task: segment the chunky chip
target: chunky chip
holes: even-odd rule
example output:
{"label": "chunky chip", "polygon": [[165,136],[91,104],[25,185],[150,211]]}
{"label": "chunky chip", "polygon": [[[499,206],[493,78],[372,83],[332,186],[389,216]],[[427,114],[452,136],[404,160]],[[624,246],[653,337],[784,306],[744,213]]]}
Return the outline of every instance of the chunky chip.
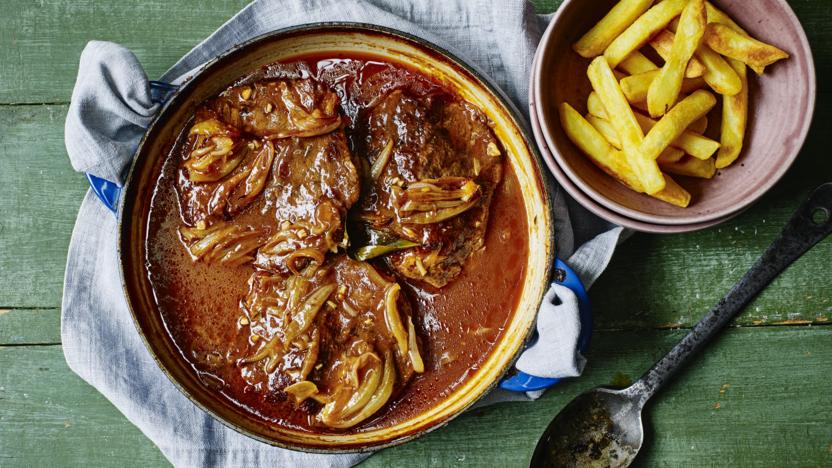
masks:
{"label": "chunky chip", "polygon": [[[673,43],[675,39],[675,34],[668,29],[664,29],[649,41],[650,45],[663,60],[667,60],[671,54]],[[685,77],[690,78],[694,78],[701,77],[704,73],[705,69],[701,62],[693,56],[687,64],[685,72]]]}
{"label": "chunky chip", "polygon": [[667,26],[673,19],[679,15],[687,3],[687,0],[665,0],[658,3],[647,11],[614,40],[605,51],[604,55],[612,68],[616,67],[630,55],[644,45],[652,37]]}
{"label": "chunky chip", "polygon": [[573,45],[573,50],[585,58],[592,58],[602,54],[609,44],[646,11],[652,5],[652,0],[620,0],[600,21]]}
{"label": "chunky chip", "polygon": [[[561,124],[566,134],[574,144],[584,152],[596,166],[626,186],[643,194],[644,190],[639,179],[624,155],[607,142],[602,135],[571,106],[567,102],[560,105],[560,116]],[[689,205],[691,198],[690,194],[669,176],[663,174],[666,184],[665,189],[650,195],[655,198],[680,207],[685,207]]]}
{"label": "chunky chip", "polygon": [[[586,72],[593,90],[587,96],[586,115],[582,116],[567,103],[560,103],[561,123],[568,137],[602,170],[633,190],[681,207],[689,206],[691,195],[667,174],[706,179],[714,178],[717,170],[730,165],[741,156],[748,119],[749,103],[748,67],[761,75],[766,67],[790,56],[787,52],[752,37],[730,17],[706,0],[658,0],[654,3],[635,0],[619,0],[603,19],[572,46],[576,52],[587,58],[594,57]],[[716,106],[719,96],[722,100],[720,124],[709,127],[708,113]],[[601,46],[606,46],[602,56],[598,56]]]}
{"label": "chunky chip", "polygon": [[653,158],[644,156],[639,150],[643,137],[643,133],[610,67],[605,58],[601,56],[592,61],[588,70],[589,79],[607,113],[617,117],[611,121],[622,143],[624,153],[628,161],[636,172],[646,192],[652,194],[662,190],[665,185],[664,179],[656,164],[655,159],[660,151]]}
{"label": "chunky chip", "polygon": [[789,54],[776,47],[741,34],[729,27],[718,23],[713,23],[708,25],[704,38],[705,43],[716,52],[725,56],[739,61],[761,70],[777,61],[788,58]]}
{"label": "chunky chip", "polygon": [[738,157],[742,148],[747,122],[748,102],[747,74],[745,65],[737,60],[729,59],[731,65],[740,77],[743,83],[743,88],[740,93],[733,96],[726,96],[723,102],[721,130],[721,146],[716,158],[716,168],[725,168],[734,162]]}

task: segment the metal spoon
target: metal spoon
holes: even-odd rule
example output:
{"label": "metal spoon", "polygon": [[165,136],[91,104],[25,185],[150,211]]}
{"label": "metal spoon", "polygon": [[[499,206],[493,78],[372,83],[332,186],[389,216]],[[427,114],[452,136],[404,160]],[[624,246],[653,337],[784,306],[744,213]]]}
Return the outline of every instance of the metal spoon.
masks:
{"label": "metal spoon", "polygon": [[665,356],[660,360],[635,383],[623,390],[597,388],[578,396],[563,409],[549,425],[536,446],[530,466],[535,467],[580,466],[629,466],[641,448],[643,440],[642,409],[648,400],[699,350],[781,272],[803,254],[832,232],[832,182],[819,186],[800,207],[780,235],[717,305]]}

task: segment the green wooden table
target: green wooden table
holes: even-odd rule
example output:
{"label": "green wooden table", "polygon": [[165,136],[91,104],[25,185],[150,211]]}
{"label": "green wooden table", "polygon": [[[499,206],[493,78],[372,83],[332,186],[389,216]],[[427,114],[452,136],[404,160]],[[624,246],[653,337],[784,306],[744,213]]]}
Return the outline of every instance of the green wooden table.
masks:
{"label": "green wooden table", "polygon": [[[67,368],[60,346],[59,311],[65,257],[75,215],[87,187],[85,179],[70,168],[63,145],[63,124],[82,46],[90,39],[117,41],[134,50],[152,78],[159,74],[248,2],[244,1],[86,0],[0,0],[0,466],[108,465],[128,466],[167,464],[160,452],[104,398]],[[812,44],[818,71],[819,95],[813,128],[798,162],[767,196],[739,217],[719,227],[692,234],[665,236],[637,235],[625,243],[590,294],[594,307],[596,329],[585,377],[558,386],[535,403],[511,403],[471,411],[444,428],[414,442],[378,453],[364,464],[368,466],[526,466],[535,441],[551,417],[571,398],[590,387],[632,380],[675,343],[741,275],[776,234],[809,189],[832,178],[832,2],[828,0],[791,0]],[[775,281],[687,372],[658,397],[648,413],[648,441],[641,465],[683,465],[832,466],[832,239],[823,242]],[[537,0],[539,11],[553,11],[559,0]]]}

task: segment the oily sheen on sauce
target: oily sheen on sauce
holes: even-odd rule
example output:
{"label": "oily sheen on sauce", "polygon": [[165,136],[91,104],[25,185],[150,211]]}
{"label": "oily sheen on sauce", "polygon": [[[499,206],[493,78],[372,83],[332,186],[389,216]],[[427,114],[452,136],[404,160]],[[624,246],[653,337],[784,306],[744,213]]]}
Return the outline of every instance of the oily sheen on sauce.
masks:
{"label": "oily sheen on sauce", "polygon": [[[528,248],[528,229],[521,189],[507,157],[503,159],[501,180],[493,190],[483,245],[467,258],[459,275],[441,288],[398,275],[381,258],[370,261],[378,271],[402,285],[401,295],[412,304],[412,315],[425,368],[395,392],[384,407],[362,423],[345,430],[354,432],[390,426],[424,411],[441,401],[476,371],[488,357],[513,314],[523,285]],[[162,165],[151,203],[146,249],[146,271],[155,295],[156,304],[173,342],[205,385],[249,415],[269,423],[317,433],[342,432],[313,422],[314,404],[297,405],[273,378],[254,386],[240,362],[255,346],[241,321],[240,301],[246,294],[254,266],[250,263],[234,266],[194,261],[181,241],[179,230],[183,223],[183,209],[176,185],[190,121]],[[303,57],[290,63],[270,65],[239,81],[245,84],[259,79],[301,76],[311,78],[329,87],[338,95],[348,143],[356,161],[364,159],[367,113],[385,96],[397,91],[413,97],[453,103],[460,100],[450,89],[402,65],[376,61],[370,57],[353,56]],[[275,218],[262,195],[234,217],[234,221],[267,229],[274,228]],[[361,202],[351,209],[346,223],[352,223]]]}

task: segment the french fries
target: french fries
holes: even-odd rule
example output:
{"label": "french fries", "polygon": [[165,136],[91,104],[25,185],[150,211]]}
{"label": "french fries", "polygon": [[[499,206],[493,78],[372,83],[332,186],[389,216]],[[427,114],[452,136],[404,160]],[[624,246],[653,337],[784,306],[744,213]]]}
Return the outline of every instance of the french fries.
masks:
{"label": "french fries", "polygon": [[[714,6],[708,1],[706,1],[706,10],[709,23],[718,23],[729,27],[743,36],[750,37],[750,35],[726,14]],[[758,75],[762,75],[764,72],[764,67],[760,67],[750,66]]]}
{"label": "french fries", "polygon": [[655,160],[661,152],[682,134],[689,125],[703,116],[716,104],[716,99],[710,92],[703,90],[698,90],[675,105],[662,119],[657,122],[644,138],[639,147],[639,151],[642,157]]}
{"label": "french fries", "polygon": [[739,155],[742,147],[747,122],[748,100],[747,74],[745,65],[737,60],[729,59],[731,65],[741,79],[743,84],[742,90],[734,96],[725,97],[723,103],[721,129],[721,146],[716,158],[716,168],[722,169],[733,163]]}
{"label": "french fries", "polygon": [[[630,75],[620,80],[620,85],[628,101],[632,104],[646,101],[649,87],[659,73],[659,69],[643,73]],[[680,91],[687,94],[699,89],[703,88],[706,84],[703,78],[685,78],[682,82]]]}
{"label": "french fries", "polygon": [[663,0],[648,10],[632,24],[611,43],[603,53],[611,67],[615,68],[632,53],[644,45],[655,34],[666,27],[668,23],[681,13],[688,0]]}
{"label": "french fries", "polygon": [[[590,113],[585,116],[586,120],[614,147],[619,150],[623,149],[614,128],[607,120]],[[682,150],[671,147],[662,152],[657,159],[658,163],[665,162],[672,162],[679,161],[686,154]]]}
{"label": "french fries", "polygon": [[[710,139],[687,128],[678,138],[672,140],[671,145],[698,159],[709,159],[720,147],[720,143]],[[592,92],[587,101],[588,112],[594,117],[607,121],[609,120],[608,116],[596,93]],[[648,133],[656,125],[656,121],[648,117],[638,113],[634,113],[636,119],[644,133]],[[696,121],[691,126],[697,125],[702,126],[700,122],[704,117]],[[705,124],[707,127],[707,120]]]}
{"label": "french fries", "polygon": [[687,156],[682,159],[675,161],[667,161],[659,160],[659,164],[663,171],[673,174],[708,179],[712,178],[716,172],[715,162],[713,158],[702,160]]}
{"label": "french fries", "polygon": [[[698,159],[709,159],[720,147],[720,143],[710,139],[686,128],[681,134],[671,142],[671,146],[681,149],[686,153]],[[636,114],[637,120],[645,133],[649,133],[658,122],[646,116],[640,114]],[[694,125],[690,123],[689,127]]]}
{"label": "french fries", "polygon": [[644,189],[649,194],[654,194],[665,188],[664,178],[658,168],[655,159],[661,151],[657,152],[654,157],[646,157],[639,150],[644,135],[607,61],[603,56],[599,56],[590,63],[587,73],[590,81],[607,114],[617,116],[611,122],[617,133],[621,142],[623,150],[631,167],[635,170]]}
{"label": "french fries", "polygon": [[[562,103],[560,107],[560,116],[561,124],[566,134],[574,144],[584,152],[596,166],[632,190],[643,193],[643,187],[636,173],[630,166],[625,156],[606,141],[602,135],[571,106],[567,103]],[[650,196],[680,207],[685,207],[689,205],[691,198],[689,193],[668,176],[665,176],[666,188]]]}
{"label": "french fries", "polygon": [[762,69],[780,60],[788,58],[789,54],[773,46],[742,35],[729,27],[718,23],[713,23],[708,25],[703,41],[713,50],[727,57],[735,59],[758,69]]}
{"label": "french fries", "polygon": [[636,51],[631,54],[617,66],[619,68],[631,75],[639,74],[660,69],[652,61],[640,52]]}
{"label": "french fries", "polygon": [[739,77],[730,65],[718,54],[711,49],[706,44],[701,44],[694,55],[702,62],[706,69],[705,73],[703,77],[708,85],[718,93],[723,95],[732,96],[740,92],[742,88],[742,83]]}
{"label": "french fries", "polygon": [[[569,139],[600,169],[631,189],[679,207],[688,207],[692,196],[668,174],[705,179],[712,179],[718,170],[730,166],[742,153],[749,112],[748,67],[761,75],[766,67],[789,57],[788,53],[752,37],[731,18],[707,0],[620,0],[604,17],[573,45],[575,52],[591,61],[586,73],[592,87],[587,99],[587,113],[584,117],[565,101],[559,105],[561,124]],[[718,97],[722,99],[720,124],[706,133],[709,127],[708,113],[716,106]],[[708,137],[718,129],[718,139]],[[663,62],[653,62],[658,56]]]}
{"label": "french fries", "polygon": [[652,5],[652,0],[620,0],[600,21],[573,45],[573,50],[583,57],[592,58],[603,53],[610,43],[646,11]]}
{"label": "french fries", "polygon": [[[668,29],[664,29],[655,36],[649,41],[650,45],[662,59],[667,60],[670,55],[675,37],[675,34]],[[685,77],[690,78],[694,78],[701,77],[704,73],[704,66],[694,57],[687,63],[687,67],[685,71]]]}

